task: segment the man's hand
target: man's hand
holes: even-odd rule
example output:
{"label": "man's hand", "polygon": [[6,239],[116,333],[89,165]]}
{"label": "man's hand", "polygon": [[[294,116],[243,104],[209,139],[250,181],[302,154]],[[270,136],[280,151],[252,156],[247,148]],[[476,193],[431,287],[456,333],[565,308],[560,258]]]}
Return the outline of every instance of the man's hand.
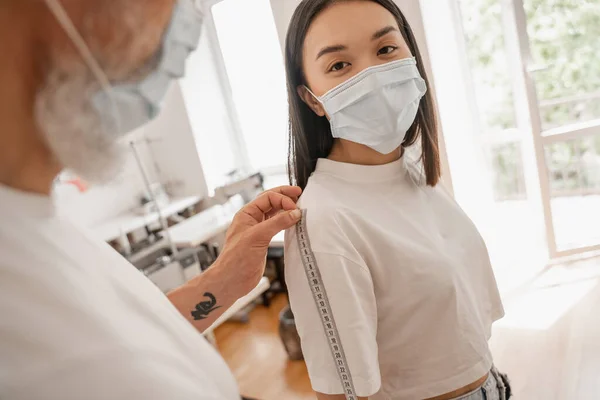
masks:
{"label": "man's hand", "polygon": [[213,266],[181,287],[167,295],[173,304],[198,330],[203,331],[239,299],[247,294],[257,286],[264,273],[268,248],[273,237],[279,232],[296,224],[301,219],[301,212],[297,208],[296,203],[301,193],[301,188],[285,186],[265,192],[237,213],[227,233],[225,245],[221,254]]}
{"label": "man's hand", "polygon": [[273,237],[280,232],[295,225],[301,218],[301,211],[297,209],[296,203],[302,191],[299,187],[282,186],[264,193],[237,213],[227,233],[224,248],[215,266],[219,268],[228,269],[231,273],[236,275],[239,285],[239,291],[244,295],[256,287],[264,273],[266,259],[268,248]]}

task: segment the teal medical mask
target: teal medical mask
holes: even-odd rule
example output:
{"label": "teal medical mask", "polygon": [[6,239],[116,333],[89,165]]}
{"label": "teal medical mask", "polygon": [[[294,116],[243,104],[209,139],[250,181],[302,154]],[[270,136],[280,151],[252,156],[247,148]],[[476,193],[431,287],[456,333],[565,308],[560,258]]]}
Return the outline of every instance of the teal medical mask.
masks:
{"label": "teal medical mask", "polygon": [[193,0],[178,0],[175,6],[170,24],[163,38],[162,46],[159,52],[160,60],[155,70],[142,80],[136,83],[112,85],[99,65],[82,37],[78,32],[61,4],[59,0],[44,0],[48,6],[75,45],[86,63],[102,86],[102,90],[93,97],[92,103],[99,114],[104,126],[118,138],[148,123],[158,116],[162,107],[162,103],[171,84],[175,80],[185,75],[185,63],[191,52],[195,50],[199,42],[202,22],[202,14]]}
{"label": "teal medical mask", "polygon": [[319,97],[308,90],[323,106],[329,118],[333,137],[347,140],[365,145],[383,154],[389,154],[402,144],[407,132],[415,121],[420,102],[427,90],[426,82],[421,77],[414,57],[368,68]]}

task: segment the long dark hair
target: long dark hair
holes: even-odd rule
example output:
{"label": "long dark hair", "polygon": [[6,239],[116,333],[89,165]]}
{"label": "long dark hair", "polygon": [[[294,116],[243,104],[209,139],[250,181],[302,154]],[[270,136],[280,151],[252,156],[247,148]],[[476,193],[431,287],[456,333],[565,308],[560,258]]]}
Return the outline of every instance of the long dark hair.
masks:
{"label": "long dark hair", "polygon": [[[341,0],[303,0],[297,8],[292,18],[286,40],[285,58],[289,107],[289,142],[288,171],[291,184],[305,188],[309,177],[314,172],[318,158],[329,157],[334,141],[328,119],[317,115],[303,102],[297,92],[297,88],[302,85],[307,85],[303,70],[303,46],[307,32],[312,22],[325,8]],[[414,144],[421,137],[421,160],[423,164],[427,185],[434,186],[438,183],[441,173],[438,142],[437,115],[436,107],[430,89],[421,101],[415,122],[408,131],[401,147],[406,148]],[[393,0],[365,0],[374,2],[382,6],[394,15],[404,39],[415,57],[420,74],[430,88],[417,43],[411,28],[403,14]]]}

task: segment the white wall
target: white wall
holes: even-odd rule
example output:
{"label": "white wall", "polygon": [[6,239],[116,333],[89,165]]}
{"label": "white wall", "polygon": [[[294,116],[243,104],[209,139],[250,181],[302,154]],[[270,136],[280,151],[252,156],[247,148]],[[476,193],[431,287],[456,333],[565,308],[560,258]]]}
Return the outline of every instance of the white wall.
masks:
{"label": "white wall", "polygon": [[270,0],[274,18],[281,44],[282,49],[282,53],[284,54],[285,44],[285,39],[290,21],[297,6],[301,0]]}
{"label": "white wall", "polygon": [[[435,96],[436,93],[434,81],[431,77],[433,75],[431,63],[421,9],[418,0],[395,0],[409,22],[417,40],[430,81]],[[285,44],[285,39],[290,21],[297,6],[301,0],[270,0],[275,20],[283,51]],[[452,192],[452,182],[450,176],[445,143],[443,132],[440,132],[440,151],[441,149],[443,184]]]}
{"label": "white wall", "polygon": [[[189,113],[186,107],[179,82],[175,83],[170,89],[165,100],[165,105],[160,117],[150,125],[144,129],[146,138],[150,140],[149,151],[156,164],[160,182],[167,184],[172,195],[177,197],[190,196],[204,196],[208,195],[208,190],[199,153],[198,153],[196,136],[192,129],[189,117]],[[147,165],[145,170],[154,169],[153,165]]]}
{"label": "white wall", "polygon": [[187,65],[187,75],[180,81],[184,104],[186,105],[196,145],[196,149],[202,161],[209,192],[224,183],[222,176],[235,169],[243,168],[245,160],[236,152],[239,146],[236,146],[234,131],[236,122],[232,119],[231,110],[224,95],[225,91],[224,82],[226,72],[222,63],[217,59],[213,43],[218,43],[211,18],[207,16],[198,48],[191,56]]}

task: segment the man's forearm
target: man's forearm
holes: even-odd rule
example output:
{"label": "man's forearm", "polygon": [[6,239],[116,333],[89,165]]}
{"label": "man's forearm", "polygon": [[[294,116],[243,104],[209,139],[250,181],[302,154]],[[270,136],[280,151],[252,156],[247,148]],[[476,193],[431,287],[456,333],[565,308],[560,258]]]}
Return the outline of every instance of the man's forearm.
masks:
{"label": "man's forearm", "polygon": [[227,274],[217,263],[200,275],[179,288],[169,293],[168,297],[185,318],[189,320],[201,333],[208,328],[228,309],[241,297],[248,293],[243,293],[243,289],[238,285],[231,282],[230,274]]}

